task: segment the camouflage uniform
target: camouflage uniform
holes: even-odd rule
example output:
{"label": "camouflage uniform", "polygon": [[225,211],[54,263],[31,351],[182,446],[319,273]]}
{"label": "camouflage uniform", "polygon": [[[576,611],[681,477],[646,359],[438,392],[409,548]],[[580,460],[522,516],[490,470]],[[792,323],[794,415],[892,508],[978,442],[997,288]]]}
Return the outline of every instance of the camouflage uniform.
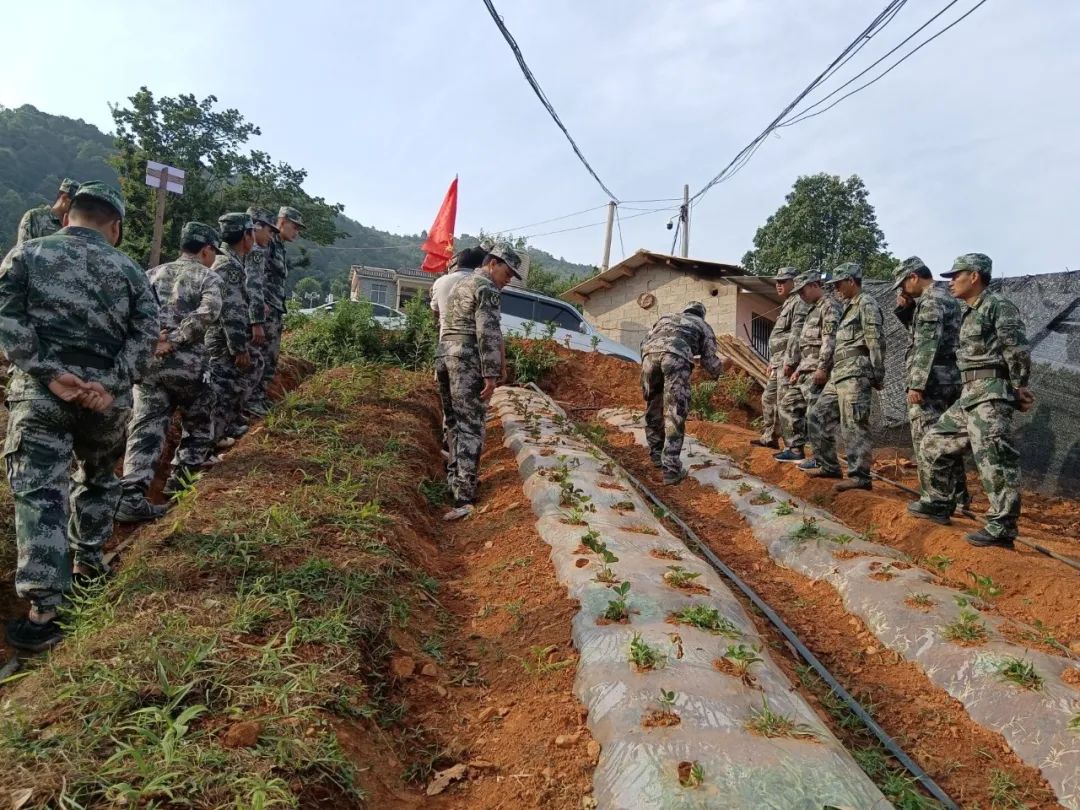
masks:
{"label": "camouflage uniform", "polygon": [[[985,531],[993,537],[1004,540],[1015,538],[1021,507],[1019,487],[1019,453],[1012,436],[1011,422],[1018,403],[1016,388],[1027,388],[1030,371],[1030,352],[1022,318],[1016,305],[997,293],[986,290],[972,305],[963,307],[957,356],[963,386],[960,397],[925,434],[920,446],[920,454],[929,471],[922,502],[939,513],[950,514],[955,506],[952,484],[957,461],[970,446],[990,503]],[[962,270],[979,269],[990,272],[990,259],[982,254],[968,254],[957,259],[949,276]]]}
{"label": "camouflage uniform", "polygon": [[[807,443],[809,436],[808,415],[825,387],[814,384],[813,377],[818,370],[831,371],[836,341],[836,332],[843,306],[830,292],[825,292],[814,304],[809,306],[806,317],[785,358],[785,364],[795,367],[798,378],[797,384],[786,386],[784,398],[781,402],[781,412],[787,420],[784,427],[785,435],[791,437],[790,447],[801,447]],[[805,283],[821,281],[817,274],[807,274],[798,280],[792,294],[796,295]]]}
{"label": "camouflage uniform", "polygon": [[484,441],[486,405],[481,395],[486,379],[499,379],[503,372],[503,340],[501,330],[500,293],[487,271],[479,270],[463,277],[455,286],[447,303],[442,332],[436,355],[436,372],[449,448],[448,485],[458,506],[475,501],[480,457]]}
{"label": "camouflage uniform", "polygon": [[[265,276],[265,268],[268,250],[257,246],[245,258],[245,284],[248,301],[248,317],[249,327],[262,326],[265,330],[267,318],[264,292]],[[268,343],[258,346],[250,345],[253,363],[251,367],[243,373],[244,381],[244,393],[241,404],[241,410],[247,402],[256,400],[268,358]]]}
{"label": "camouflage uniform", "polygon": [[[40,238],[53,234],[60,230],[63,225],[62,220],[53,213],[51,205],[43,205],[26,211],[18,223],[16,245],[20,244],[31,239]],[[78,189],[78,185],[75,181],[65,178],[59,186],[59,192],[73,196]]]}
{"label": "camouflage uniform", "polygon": [[145,495],[153,478],[154,468],[163,450],[171,417],[176,408],[183,411],[181,436],[172,466],[197,467],[212,453],[214,440],[214,391],[208,383],[209,369],[204,341],[206,329],[219,318],[222,306],[222,280],[193,257],[183,256],[176,261],[159,266],[150,272],[149,277],[161,305],[161,329],[175,348],[166,355],[153,358],[146,373],[134,389],[134,404],[125,455],[123,485],[125,497]]}
{"label": "camouflage uniform", "polygon": [[[75,563],[97,570],[103,566],[102,547],[110,535],[121,488],[114,472],[123,452],[124,432],[131,404],[131,384],[143,374],[158,336],[158,304],[143,270],[93,229],[67,226],[52,236],[26,242],[10,251],[0,266],[0,344],[15,367],[7,392],[9,418],[3,452],[14,500],[18,561],[15,591],[43,612],[58,606],[71,580],[70,544]],[[100,413],[61,400],[48,391],[48,383],[67,371],[88,382],[98,382],[116,399],[110,408]],[[78,194],[106,200],[123,215],[121,194],[99,183],[87,183]],[[71,473],[72,455],[77,467]]]}
{"label": "camouflage uniform", "polygon": [[682,473],[681,455],[686,417],[689,410],[691,391],[690,380],[696,356],[700,356],[703,368],[714,377],[722,372],[722,364],[713,330],[703,319],[705,308],[695,301],[682,313],[662,317],[653,326],[641,344],[642,365],[641,378],[642,391],[646,404],[646,436],[653,461],[661,463],[666,477],[676,477]]}
{"label": "camouflage uniform", "polygon": [[286,307],[285,289],[288,270],[285,243],[278,234],[274,234],[267,248],[263,262],[264,274],[263,278],[264,284],[263,289],[266,311],[264,323],[266,342],[259,352],[263,359],[263,367],[259,376],[259,382],[255,388],[252,397],[255,402],[265,405],[269,403],[269,389],[276,372],[283,329],[283,320]]}
{"label": "camouflage uniform", "polygon": [[[860,291],[845,307],[838,323],[833,367],[830,379],[816,402],[810,421],[812,442],[821,473],[836,474],[840,472],[836,440],[838,429],[842,431],[848,458],[848,477],[862,484],[869,484],[872,459],[872,443],[870,433],[871,390],[883,386],[885,374],[885,341],[882,309],[871,296]],[[851,278],[861,279],[862,268],[853,262],[837,267],[829,284]]]}
{"label": "camouflage uniform", "polygon": [[[766,444],[772,444],[782,434],[781,417],[778,402],[788,384],[783,379],[784,358],[787,352],[793,334],[797,334],[806,316],[807,308],[798,295],[789,295],[782,305],[769,339],[769,353],[768,380],[762,396],[762,409],[763,431],[760,440]],[[794,268],[782,268],[775,277],[776,281],[793,280],[796,275]]]}
{"label": "camouflage uniform", "polygon": [[[918,467],[921,489],[926,492],[928,468],[920,453],[921,441],[926,432],[959,397],[961,389],[960,374],[956,361],[961,315],[959,302],[946,290],[937,286],[931,286],[909,306],[895,308],[896,316],[909,332],[909,343],[905,357],[906,390],[922,392],[923,404],[908,404],[908,414],[914,454]],[[958,458],[954,467],[955,482],[954,487],[958,499],[966,507],[968,499],[963,458]],[[897,274],[896,290],[917,268],[926,266],[916,256],[900,264]]]}

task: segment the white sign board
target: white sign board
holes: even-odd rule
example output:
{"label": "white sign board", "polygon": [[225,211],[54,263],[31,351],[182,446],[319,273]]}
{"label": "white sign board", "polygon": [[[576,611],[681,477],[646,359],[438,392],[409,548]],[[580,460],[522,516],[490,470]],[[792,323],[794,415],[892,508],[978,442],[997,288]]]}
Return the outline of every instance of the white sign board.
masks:
{"label": "white sign board", "polygon": [[147,161],[145,184],[156,189],[161,186],[163,175],[166,179],[166,188],[169,192],[180,195],[183,193],[184,185],[185,171],[153,161]]}

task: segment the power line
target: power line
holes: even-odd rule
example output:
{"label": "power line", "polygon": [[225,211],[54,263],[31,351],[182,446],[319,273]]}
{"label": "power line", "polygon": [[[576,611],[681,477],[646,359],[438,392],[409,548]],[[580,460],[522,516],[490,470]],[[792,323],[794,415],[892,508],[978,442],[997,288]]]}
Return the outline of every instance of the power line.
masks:
{"label": "power line", "polygon": [[[536,234],[523,235],[525,239],[532,239],[550,235],[576,231],[599,226],[606,225],[606,218],[605,220],[564,229]],[[665,211],[671,210],[670,206],[665,208],[659,208],[639,213],[624,218],[629,220]]]}
{"label": "power line", "polygon": [[616,205],[615,209],[617,229],[618,231],[621,254],[621,256],[624,260],[626,257],[625,245],[623,239],[623,234],[621,224],[621,217],[619,213],[619,206]]}
{"label": "power line", "polygon": [[567,219],[586,213],[606,207],[607,203],[601,205],[553,218],[528,224],[491,232],[493,235],[511,233],[537,226]]}
{"label": "power line", "polygon": [[526,63],[520,48],[495,8],[491,0],[483,0],[485,6],[513,53],[527,81],[550,115],[569,142],[578,158],[600,186],[612,201],[618,202],[618,199],[603,182],[584,156],[576,143],[559,117],[553,106],[546,96],[532,72]]}

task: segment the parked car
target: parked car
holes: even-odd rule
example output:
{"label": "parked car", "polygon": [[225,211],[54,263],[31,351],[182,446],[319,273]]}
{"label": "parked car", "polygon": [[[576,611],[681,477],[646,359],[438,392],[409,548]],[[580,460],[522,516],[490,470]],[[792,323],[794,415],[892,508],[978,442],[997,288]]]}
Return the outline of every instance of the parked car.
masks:
{"label": "parked car", "polygon": [[[373,318],[384,328],[393,330],[403,329],[406,323],[406,316],[402,312],[382,304],[371,303]],[[337,301],[311,308],[307,308],[298,310],[299,314],[312,316],[333,311]]]}

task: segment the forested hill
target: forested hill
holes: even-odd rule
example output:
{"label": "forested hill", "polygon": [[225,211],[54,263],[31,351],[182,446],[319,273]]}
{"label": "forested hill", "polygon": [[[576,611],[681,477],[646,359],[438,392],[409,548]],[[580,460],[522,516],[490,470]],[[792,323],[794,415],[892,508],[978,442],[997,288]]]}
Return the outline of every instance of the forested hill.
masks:
{"label": "forested hill", "polygon": [[[26,209],[52,201],[60,181],[65,177],[81,180],[97,179],[116,183],[116,173],[106,160],[114,152],[112,136],[83,121],[44,113],[29,105],[14,109],[0,107],[0,251],[6,252],[13,243],[18,220]],[[336,226],[347,234],[330,247],[300,242],[310,263],[305,263],[298,254],[296,271],[291,274],[290,287],[303,277],[313,276],[321,282],[326,292],[344,283],[351,265],[356,264],[395,268],[420,266],[423,256],[420,248],[424,234],[398,235],[367,227],[345,216],[340,216]],[[543,251],[530,248],[528,253],[549,272],[557,276],[592,275],[595,268],[558,259]],[[477,238],[462,234],[461,244],[474,244]]]}

